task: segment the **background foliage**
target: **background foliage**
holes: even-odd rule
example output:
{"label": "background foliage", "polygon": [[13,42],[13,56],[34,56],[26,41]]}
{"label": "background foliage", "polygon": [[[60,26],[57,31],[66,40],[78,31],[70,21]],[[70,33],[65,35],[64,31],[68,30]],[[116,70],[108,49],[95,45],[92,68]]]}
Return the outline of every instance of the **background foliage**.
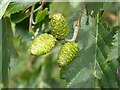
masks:
{"label": "background foliage", "polygon": [[[72,38],[73,33],[74,29],[74,24],[79,14],[81,2],[46,2],[42,3],[36,2],[8,2],[7,0],[3,0],[0,4],[0,18],[2,17],[2,76],[0,84],[0,89],[4,84],[4,87],[12,87],[23,88],[27,87],[34,88],[32,87],[43,88],[60,88],[64,87],[71,88],[93,88],[97,87],[106,88],[106,87],[111,88],[116,88],[120,87],[119,78],[117,74],[117,69],[120,64],[118,49],[120,48],[119,41],[119,35],[120,25],[119,21],[120,13],[120,2],[111,2],[107,3],[103,2],[86,2],[82,17],[81,23],[81,27],[77,37],[76,42],[79,46],[80,50],[81,50],[78,56],[75,60],[65,67],[61,69],[58,65],[56,61],[59,50],[63,44],[63,43],[57,41],[57,43],[55,47],[52,51],[47,54],[37,57],[33,56],[32,57],[28,51],[29,46],[34,37],[42,33],[50,33],[51,28],[49,24],[49,16],[53,13],[59,12],[64,15],[69,25],[70,33],[67,38]],[[33,24],[30,23],[31,18],[33,18]],[[31,27],[34,26],[34,28]]]}

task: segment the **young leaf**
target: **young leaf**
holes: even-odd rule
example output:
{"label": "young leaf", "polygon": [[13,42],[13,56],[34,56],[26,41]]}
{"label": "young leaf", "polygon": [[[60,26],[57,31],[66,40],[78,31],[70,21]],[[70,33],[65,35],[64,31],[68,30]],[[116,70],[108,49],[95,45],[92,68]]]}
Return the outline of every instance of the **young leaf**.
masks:
{"label": "young leaf", "polygon": [[43,20],[47,14],[48,10],[48,8],[46,8],[42,11],[38,12],[38,13],[35,19],[36,23],[37,23]]}
{"label": "young leaf", "polygon": [[22,10],[24,10],[29,7],[33,5],[35,3],[31,2],[11,2],[6,10],[5,14],[3,15],[6,16],[13,14]]}

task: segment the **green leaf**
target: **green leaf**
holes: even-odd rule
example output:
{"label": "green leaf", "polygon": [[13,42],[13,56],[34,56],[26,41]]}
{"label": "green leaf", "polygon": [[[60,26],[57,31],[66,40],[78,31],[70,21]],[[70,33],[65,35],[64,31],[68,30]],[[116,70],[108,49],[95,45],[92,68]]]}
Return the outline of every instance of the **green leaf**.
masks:
{"label": "green leaf", "polygon": [[9,0],[3,0],[0,4],[0,19],[1,19],[6,10],[6,9],[8,6],[10,2]]}
{"label": "green leaf", "polygon": [[7,18],[4,19],[2,19],[2,27],[3,27],[2,31],[3,29],[2,34],[2,52],[3,50],[2,55],[2,61],[3,59],[2,64],[2,80],[4,87],[8,87],[8,71],[10,59],[11,48],[10,50],[12,39],[12,32],[9,19]]}
{"label": "green leaf", "polygon": [[[23,44],[24,45],[25,44],[25,45],[31,41],[31,37],[30,34],[28,32],[29,31],[29,18],[26,18],[20,22],[18,23],[17,22],[15,27],[15,32],[14,32],[16,36],[17,36],[22,39],[20,39],[21,40],[21,44]],[[26,43],[26,44],[25,43]]]}
{"label": "green leaf", "polygon": [[16,55],[16,51],[13,45],[13,41],[11,40],[13,40],[13,36],[12,31],[10,20],[8,18],[4,18],[3,20],[2,18],[2,82],[4,86],[4,87],[8,87],[8,81],[9,77],[8,76],[9,70],[10,58],[11,56],[15,57]]}
{"label": "green leaf", "polygon": [[31,2],[11,2],[6,10],[5,14],[3,15],[5,16],[9,16],[7,15],[13,14],[22,10],[24,10],[33,5],[35,3]]}
{"label": "green leaf", "polygon": [[[119,43],[118,43],[118,30],[117,33],[114,35],[114,40],[112,44],[113,46],[112,46],[112,49],[110,51],[108,55],[108,60],[117,59],[118,58],[118,51],[119,49],[118,49]],[[119,29],[118,29],[119,30]]]}
{"label": "green leaf", "polygon": [[29,12],[17,12],[19,13],[12,14],[11,17],[11,21],[14,23],[19,23],[20,22],[29,16]]}
{"label": "green leaf", "polygon": [[42,11],[38,12],[38,13],[35,19],[36,23],[37,23],[43,20],[47,14],[48,10],[48,8],[46,8]]}
{"label": "green leaf", "polygon": [[[97,12],[98,14],[103,7],[103,3],[105,2],[87,2],[86,4],[86,8],[89,14],[91,13],[92,15],[95,16],[97,15]],[[94,12],[92,13],[90,12]]]}
{"label": "green leaf", "polygon": [[[66,79],[67,83],[67,87],[70,88],[93,88],[97,87],[106,88],[118,88],[118,81],[119,83],[117,76],[114,71],[118,70],[117,69],[118,61],[116,60],[112,60],[111,62],[107,62],[107,57],[110,51],[111,46],[107,43],[112,43],[113,37],[109,30],[106,29],[102,24],[98,23],[97,24],[94,18],[89,17],[89,24],[87,25],[82,25],[81,30],[80,30],[77,38],[77,42],[81,51],[76,59],[71,63],[67,66],[61,69],[61,75],[60,75],[62,79]],[[82,19],[85,19],[85,16],[83,15]]]}

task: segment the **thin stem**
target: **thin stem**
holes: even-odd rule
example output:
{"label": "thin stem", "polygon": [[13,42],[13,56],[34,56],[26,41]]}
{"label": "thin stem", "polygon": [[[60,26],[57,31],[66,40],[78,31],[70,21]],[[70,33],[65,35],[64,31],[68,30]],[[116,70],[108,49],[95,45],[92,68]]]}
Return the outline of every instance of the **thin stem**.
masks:
{"label": "thin stem", "polygon": [[45,3],[44,0],[40,0],[40,4],[42,4],[36,9],[33,11],[35,12],[39,10],[42,10]]}
{"label": "thin stem", "polygon": [[78,33],[79,30],[81,25],[81,19],[83,12],[85,4],[85,2],[80,3],[82,4],[80,8],[80,13],[78,17],[77,22],[74,29],[74,33],[72,39],[65,39],[65,41],[70,41],[74,42],[76,40]]}
{"label": "thin stem", "polygon": [[[43,6],[43,4],[37,8],[32,12],[34,13],[38,11],[38,10],[42,10]],[[28,14],[31,15],[31,13]]]}
{"label": "thin stem", "polygon": [[33,7],[32,5],[31,12],[31,13],[29,21],[29,33],[34,32],[32,27],[33,21],[34,23],[33,16],[34,11],[33,13],[34,10],[35,4]]}
{"label": "thin stem", "polygon": [[39,11],[37,10],[42,10],[43,5],[42,7],[43,3],[41,6],[34,10],[34,12]]}
{"label": "thin stem", "polygon": [[44,9],[43,8],[44,4],[44,0],[42,0],[41,3],[41,4],[38,8],[34,10],[35,6],[35,5],[32,6],[30,15],[29,24],[29,33],[34,33],[32,24],[36,24],[33,19],[33,15],[36,11]]}
{"label": "thin stem", "polygon": [[[43,1],[45,0],[41,1],[41,3],[40,7],[39,7],[32,12],[34,13],[39,10],[40,11],[43,9],[44,3]],[[36,24],[34,21],[33,24]]]}

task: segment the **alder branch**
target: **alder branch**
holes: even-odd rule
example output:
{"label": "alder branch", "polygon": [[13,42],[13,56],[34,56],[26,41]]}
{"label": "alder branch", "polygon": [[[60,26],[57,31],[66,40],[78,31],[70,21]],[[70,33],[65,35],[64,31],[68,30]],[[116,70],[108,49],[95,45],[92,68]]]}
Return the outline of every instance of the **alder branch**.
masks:
{"label": "alder branch", "polygon": [[73,35],[72,39],[65,39],[65,41],[69,41],[74,42],[76,40],[78,33],[79,30],[81,26],[81,19],[83,12],[85,4],[85,2],[80,3],[82,4],[80,8],[80,13],[77,19],[77,22],[75,26]]}
{"label": "alder branch", "polygon": [[34,21],[33,20],[33,15],[34,7],[36,6],[32,6],[31,11],[31,13],[29,21],[29,33],[33,33],[34,31],[33,30],[33,26],[32,25]]}
{"label": "alder branch", "polygon": [[41,10],[43,9],[44,1],[45,0],[41,0],[41,4],[38,8],[34,10],[35,6],[35,5],[32,6],[30,15],[29,22],[29,33],[32,33],[33,35],[34,31],[33,30],[34,26],[32,25],[36,24],[33,19],[33,15],[36,11]]}

